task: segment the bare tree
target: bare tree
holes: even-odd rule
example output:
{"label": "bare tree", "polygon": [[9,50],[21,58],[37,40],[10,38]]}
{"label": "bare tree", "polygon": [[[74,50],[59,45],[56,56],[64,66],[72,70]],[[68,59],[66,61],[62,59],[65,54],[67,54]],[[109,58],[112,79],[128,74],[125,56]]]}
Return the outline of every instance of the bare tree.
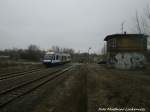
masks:
{"label": "bare tree", "polygon": [[[145,35],[150,35],[150,9],[149,5],[147,5],[143,12],[143,14],[139,16],[138,12],[136,10],[135,20],[135,24],[136,26],[135,27],[138,33],[147,34]],[[150,45],[150,41],[148,37],[148,45]]]}
{"label": "bare tree", "polygon": [[52,51],[56,52],[60,52],[61,50],[62,49],[58,46],[52,46]]}
{"label": "bare tree", "polygon": [[136,13],[136,26],[138,33],[142,34],[140,33],[142,33],[140,22],[137,10]]}
{"label": "bare tree", "polygon": [[36,61],[40,61],[40,60],[43,56],[44,55],[44,51],[40,50],[41,49],[37,46],[35,45],[31,45],[26,49],[19,49],[15,48],[11,49],[7,49],[2,51],[0,51],[1,55],[11,56],[10,57],[10,59],[14,60],[18,60],[18,62],[21,58],[21,60]]}
{"label": "bare tree", "polygon": [[148,4],[145,10],[145,14],[149,20],[150,18],[150,8]]}
{"label": "bare tree", "polygon": [[29,46],[26,52],[27,58],[27,59],[35,61],[39,61],[43,54],[39,47],[35,45],[29,45]]}
{"label": "bare tree", "polygon": [[72,54],[74,53],[74,49],[68,48],[62,48],[58,46],[52,46],[52,51],[56,52],[60,52]]}

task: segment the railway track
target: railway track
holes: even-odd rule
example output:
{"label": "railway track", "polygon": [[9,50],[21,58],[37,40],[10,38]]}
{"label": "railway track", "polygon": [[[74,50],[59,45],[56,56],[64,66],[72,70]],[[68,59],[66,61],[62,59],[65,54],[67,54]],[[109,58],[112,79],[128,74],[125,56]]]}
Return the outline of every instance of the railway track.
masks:
{"label": "railway track", "polygon": [[0,77],[3,76],[15,74],[20,73],[26,72],[39,69],[42,67],[30,67],[28,68],[24,68],[12,69],[13,70],[6,69],[0,72]]}
{"label": "railway track", "polygon": [[0,80],[8,79],[11,78],[19,76],[28,75],[31,73],[38,72],[39,71],[43,71],[45,69],[43,68],[44,69],[36,68],[31,70],[25,71],[24,71],[16,73],[11,73],[13,74],[9,73],[7,74],[3,74],[0,76]]}
{"label": "railway track", "polygon": [[62,68],[58,70],[56,70],[51,73],[47,73],[47,71],[45,71],[45,75],[43,75],[43,76],[31,81],[17,85],[10,88],[6,89],[2,91],[0,91],[0,108],[4,107],[5,106],[18,98],[27,94],[33,91],[38,88],[39,88],[45,84],[50,81],[58,78],[64,74],[66,72],[70,70],[73,66],[69,66],[71,67],[68,67],[64,69],[64,67],[62,70]]}

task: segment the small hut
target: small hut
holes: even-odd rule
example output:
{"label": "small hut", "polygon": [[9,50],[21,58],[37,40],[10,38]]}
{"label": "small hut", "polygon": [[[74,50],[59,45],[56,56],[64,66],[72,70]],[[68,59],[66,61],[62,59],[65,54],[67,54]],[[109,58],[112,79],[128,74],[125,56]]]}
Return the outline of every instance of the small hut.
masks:
{"label": "small hut", "polygon": [[126,34],[115,34],[106,36],[104,40],[105,41],[107,42],[107,60],[108,64],[112,65],[117,68],[122,69],[131,69],[142,68],[144,67],[146,58],[145,55],[144,55],[147,50],[147,37],[149,36],[142,34],[128,34],[124,33]]}

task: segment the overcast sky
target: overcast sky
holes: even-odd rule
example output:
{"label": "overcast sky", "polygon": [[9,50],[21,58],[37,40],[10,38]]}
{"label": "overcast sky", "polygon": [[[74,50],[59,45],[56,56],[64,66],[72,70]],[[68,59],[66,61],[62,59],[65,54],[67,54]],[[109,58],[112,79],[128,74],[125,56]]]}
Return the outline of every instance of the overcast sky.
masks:
{"label": "overcast sky", "polygon": [[136,10],[142,13],[144,8],[148,4],[150,4],[150,0],[0,0],[0,49],[11,48],[27,48],[28,45],[32,44],[36,44],[42,49],[47,49],[54,45],[57,45],[61,47],[67,47],[75,49],[76,51],[80,50],[81,51],[87,51],[89,47],[92,47],[91,51],[99,52],[104,42],[103,40],[106,35],[116,33],[121,33],[121,24],[124,20],[125,22],[124,28],[127,32],[131,32],[133,30],[134,18]]}

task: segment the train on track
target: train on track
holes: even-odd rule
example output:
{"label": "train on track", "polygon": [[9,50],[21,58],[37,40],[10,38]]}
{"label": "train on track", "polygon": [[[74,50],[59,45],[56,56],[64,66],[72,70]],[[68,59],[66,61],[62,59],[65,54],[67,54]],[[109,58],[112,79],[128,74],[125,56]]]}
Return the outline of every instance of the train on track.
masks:
{"label": "train on track", "polygon": [[43,59],[43,64],[49,67],[50,66],[59,65],[67,63],[71,61],[71,57],[70,54],[66,53],[62,53],[56,52],[50,51],[52,52],[46,52],[46,53]]}

